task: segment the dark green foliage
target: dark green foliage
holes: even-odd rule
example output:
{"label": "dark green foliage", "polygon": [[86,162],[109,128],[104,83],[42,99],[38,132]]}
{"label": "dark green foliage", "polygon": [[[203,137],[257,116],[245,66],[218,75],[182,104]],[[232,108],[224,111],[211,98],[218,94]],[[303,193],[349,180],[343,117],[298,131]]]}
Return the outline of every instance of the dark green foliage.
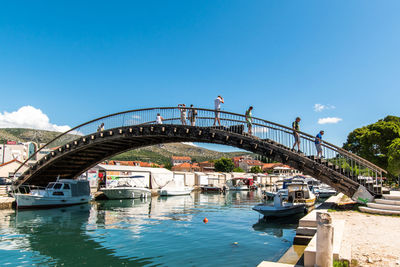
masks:
{"label": "dark green foliage", "polygon": [[234,168],[234,164],[232,160],[228,158],[221,158],[217,160],[216,160],[214,164],[215,171],[220,172],[232,172]]}
{"label": "dark green foliage", "polygon": [[242,168],[238,167],[235,167],[233,170],[233,172],[245,172]]}
{"label": "dark green foliage", "polygon": [[388,171],[390,176],[396,176],[400,175],[400,117],[392,116],[388,116],[372,124],[356,129],[349,134],[346,142],[343,147],[347,150],[352,152],[370,161]]}
{"label": "dark green foliage", "polygon": [[250,172],[253,173],[261,173],[262,171],[261,167],[259,166],[253,166],[252,168],[251,166]]}

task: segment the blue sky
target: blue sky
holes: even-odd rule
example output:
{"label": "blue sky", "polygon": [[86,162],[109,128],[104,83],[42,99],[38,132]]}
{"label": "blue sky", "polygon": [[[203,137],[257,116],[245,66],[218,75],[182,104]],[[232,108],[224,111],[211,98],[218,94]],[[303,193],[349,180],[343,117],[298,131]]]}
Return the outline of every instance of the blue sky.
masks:
{"label": "blue sky", "polygon": [[[371,123],[389,114],[399,116],[400,54],[400,34],[399,1],[272,1],[264,0],[186,1],[3,1],[0,10],[0,89],[2,102],[0,106],[0,128],[6,113],[11,113],[29,105],[41,110],[49,119],[51,124],[73,126],[103,115],[135,108],[155,106],[174,106],[179,102],[207,108],[213,108],[213,99],[220,93],[225,99],[224,110],[241,113],[250,105],[254,106],[254,116],[289,126],[296,116],[302,116],[301,130],[315,135],[321,128],[325,130],[325,139],[339,146],[345,141],[348,133],[355,128]],[[340,118],[337,123],[318,124],[320,118]],[[313,109],[316,103],[328,107],[318,112]]]}

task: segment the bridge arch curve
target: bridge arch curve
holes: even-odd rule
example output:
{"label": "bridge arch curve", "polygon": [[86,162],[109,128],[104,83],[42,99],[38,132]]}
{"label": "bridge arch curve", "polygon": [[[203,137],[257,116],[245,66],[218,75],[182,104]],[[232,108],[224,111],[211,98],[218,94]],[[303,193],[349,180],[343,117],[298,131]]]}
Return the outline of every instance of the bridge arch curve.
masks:
{"label": "bridge arch curve", "polygon": [[[177,108],[151,108],[118,113],[103,117],[78,126],[60,135],[39,150],[44,152],[46,148],[50,152],[38,161],[14,181],[14,187],[18,187],[23,184],[45,185],[49,182],[55,180],[58,175],[62,178],[74,178],[102,161],[115,155],[130,150],[156,144],[176,142],[197,142],[221,144],[236,147],[268,157],[286,164],[318,179],[330,185],[339,191],[352,196],[360,184],[359,176],[366,173],[376,181],[367,188],[374,194],[380,194],[378,181],[384,171],[371,163],[329,143],[322,143],[326,160],[315,158],[314,137],[305,133],[299,132],[302,146],[302,153],[295,152],[290,149],[293,143],[292,130],[287,127],[257,118],[252,118],[252,135],[247,134],[245,130],[249,126],[244,115],[221,111],[217,114],[212,110],[196,108],[196,126],[190,126],[190,121],[181,117],[181,110]],[[158,113],[164,118],[163,124],[157,124],[155,120]],[[213,126],[216,115],[220,116],[221,126]],[[187,108],[186,115],[192,114],[193,109]],[[100,123],[104,123],[105,129],[97,129]]]}

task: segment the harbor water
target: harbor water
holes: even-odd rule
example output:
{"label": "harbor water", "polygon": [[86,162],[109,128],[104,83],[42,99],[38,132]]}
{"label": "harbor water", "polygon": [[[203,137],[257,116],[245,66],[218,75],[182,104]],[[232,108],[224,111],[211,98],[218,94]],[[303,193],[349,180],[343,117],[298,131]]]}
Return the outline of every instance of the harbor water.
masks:
{"label": "harbor water", "polygon": [[[26,266],[39,265],[76,266],[81,265],[96,266],[255,266],[264,260],[277,261],[292,244],[299,217],[261,221],[259,214],[250,208],[261,201],[261,192],[249,191],[220,194],[206,194],[195,192],[186,196],[160,197],[144,200],[120,200],[96,201],[89,204],[56,209],[3,212],[0,216],[0,266]],[[208,223],[203,222],[204,217],[208,219]]]}

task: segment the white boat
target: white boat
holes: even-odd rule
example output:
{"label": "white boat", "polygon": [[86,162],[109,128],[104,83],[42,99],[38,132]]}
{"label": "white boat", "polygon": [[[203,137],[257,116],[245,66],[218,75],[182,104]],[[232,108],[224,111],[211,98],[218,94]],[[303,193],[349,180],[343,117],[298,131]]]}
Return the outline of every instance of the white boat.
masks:
{"label": "white boat", "polygon": [[300,213],[304,213],[306,210],[306,204],[302,203],[300,203],[284,202],[280,193],[277,193],[274,198],[274,204],[272,205],[267,205],[263,203],[255,206],[252,209],[258,212],[267,217],[282,217],[296,214]]}
{"label": "white boat", "polygon": [[123,176],[115,178],[106,188],[101,188],[100,191],[104,193],[105,196],[109,199],[131,199],[144,198],[151,197],[151,191],[145,187],[138,186],[136,185],[146,178],[143,176]]}
{"label": "white boat", "polygon": [[263,192],[265,195],[267,199],[274,199],[274,198],[278,192],[279,193],[281,194],[283,199],[286,200],[287,200],[288,196],[288,190],[287,188],[285,189],[279,189],[276,191],[265,191]]}
{"label": "white boat", "polygon": [[[19,191],[13,194],[16,200],[17,208],[46,208],[66,206],[87,203],[91,199],[90,192],[89,182],[85,180],[60,179],[55,182],[50,182],[46,188],[42,187],[26,186],[21,187]],[[21,193],[22,189],[25,189],[25,193]]]}
{"label": "white boat", "polygon": [[337,194],[337,191],[334,189],[328,186],[321,185],[315,190],[318,191],[319,198],[327,198],[331,196],[333,196]]}
{"label": "white boat", "polygon": [[160,189],[159,193],[161,197],[162,196],[172,196],[187,195],[191,193],[193,189],[192,187],[178,187],[176,188],[168,188]]}
{"label": "white boat", "polygon": [[299,203],[303,203],[308,207],[314,206],[316,199],[316,197],[314,193],[310,191],[309,186],[303,181],[299,181],[297,182],[293,182],[287,185],[288,193],[288,202]]}
{"label": "white boat", "polygon": [[226,184],[229,190],[237,191],[246,190],[251,190],[253,186],[253,179],[251,178],[233,178],[226,181]]}

